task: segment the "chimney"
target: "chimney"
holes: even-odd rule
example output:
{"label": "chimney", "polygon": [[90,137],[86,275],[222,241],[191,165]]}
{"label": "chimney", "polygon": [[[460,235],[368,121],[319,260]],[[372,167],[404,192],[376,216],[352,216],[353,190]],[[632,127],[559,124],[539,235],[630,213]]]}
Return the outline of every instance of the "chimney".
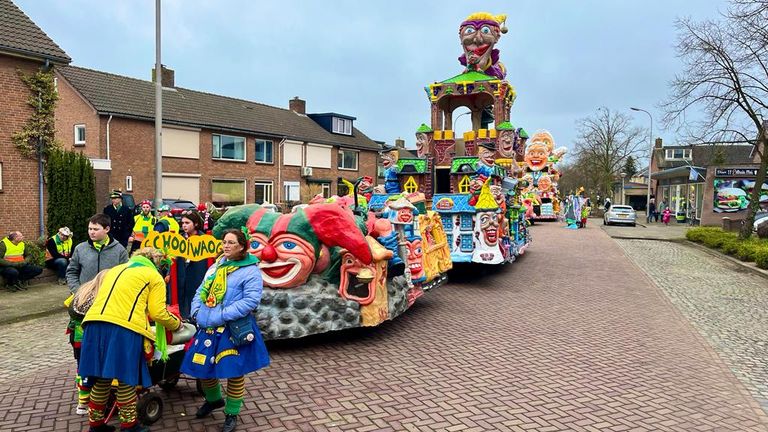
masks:
{"label": "chimney", "polygon": [[397,138],[395,141],[395,147],[399,149],[405,149],[405,140],[400,138]]}
{"label": "chimney", "polygon": [[655,148],[659,149],[662,148],[662,138],[656,138],[655,143]]}
{"label": "chimney", "polygon": [[[167,68],[161,64],[161,86],[167,88],[171,88],[175,87],[175,74],[174,70]],[[155,70],[153,67],[152,72],[152,81],[154,84],[156,75]]]}
{"label": "chimney", "polygon": [[290,110],[299,114],[306,114],[306,101],[301,99],[297,96],[290,100],[289,101],[289,108]]}

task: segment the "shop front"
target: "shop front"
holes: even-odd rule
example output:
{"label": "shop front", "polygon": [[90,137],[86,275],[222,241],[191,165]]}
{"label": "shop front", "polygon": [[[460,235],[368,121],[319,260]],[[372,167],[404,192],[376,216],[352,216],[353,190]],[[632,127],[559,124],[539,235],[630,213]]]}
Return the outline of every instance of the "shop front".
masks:
{"label": "shop front", "polygon": [[704,168],[688,166],[681,166],[651,174],[652,178],[657,180],[656,192],[655,196],[657,205],[657,211],[661,212],[668,206],[678,223],[692,222],[693,223],[700,223],[704,209],[705,173]]}

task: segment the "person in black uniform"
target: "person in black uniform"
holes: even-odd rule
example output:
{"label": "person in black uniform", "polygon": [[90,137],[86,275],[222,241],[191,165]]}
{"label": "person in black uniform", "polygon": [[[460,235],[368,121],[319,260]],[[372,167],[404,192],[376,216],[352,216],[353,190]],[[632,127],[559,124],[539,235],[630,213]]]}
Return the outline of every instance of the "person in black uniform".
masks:
{"label": "person in black uniform", "polygon": [[104,208],[103,213],[109,216],[112,222],[111,229],[109,233],[111,237],[127,248],[128,240],[132,233],[134,222],[132,211],[123,205],[122,194],[120,191],[114,191],[110,194],[111,204]]}

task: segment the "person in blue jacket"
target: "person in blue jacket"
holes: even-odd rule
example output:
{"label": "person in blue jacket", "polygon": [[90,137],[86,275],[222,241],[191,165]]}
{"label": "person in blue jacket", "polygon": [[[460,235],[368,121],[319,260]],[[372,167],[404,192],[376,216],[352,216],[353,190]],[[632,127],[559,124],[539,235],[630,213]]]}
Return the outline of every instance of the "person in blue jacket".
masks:
{"label": "person in blue jacket", "polygon": [[[223,407],[225,415],[223,432],[231,432],[235,430],[245,391],[245,375],[269,365],[270,360],[253,313],[259,306],[263,285],[257,258],[249,253],[247,239],[242,231],[234,229],[224,231],[222,242],[223,253],[208,271],[192,302],[191,315],[197,324],[198,330],[182,364],[181,370],[184,374],[201,379],[205,402],[196,412],[196,418],[207,417],[212,411]],[[236,341],[228,324],[235,322],[242,323],[243,318],[254,330],[248,341]],[[226,402],[223,397],[219,379],[227,378]]]}

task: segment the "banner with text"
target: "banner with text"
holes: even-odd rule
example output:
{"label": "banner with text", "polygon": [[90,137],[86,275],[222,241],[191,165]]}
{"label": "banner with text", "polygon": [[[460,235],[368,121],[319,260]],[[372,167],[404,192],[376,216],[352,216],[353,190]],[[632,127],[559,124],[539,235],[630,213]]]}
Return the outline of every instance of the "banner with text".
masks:
{"label": "banner with text", "polygon": [[199,235],[186,238],[177,233],[163,232],[164,233],[150,232],[142,243],[142,247],[152,247],[166,252],[169,256],[184,258],[193,261],[198,261],[209,258],[214,258],[221,254],[222,250],[221,241],[210,235]]}

